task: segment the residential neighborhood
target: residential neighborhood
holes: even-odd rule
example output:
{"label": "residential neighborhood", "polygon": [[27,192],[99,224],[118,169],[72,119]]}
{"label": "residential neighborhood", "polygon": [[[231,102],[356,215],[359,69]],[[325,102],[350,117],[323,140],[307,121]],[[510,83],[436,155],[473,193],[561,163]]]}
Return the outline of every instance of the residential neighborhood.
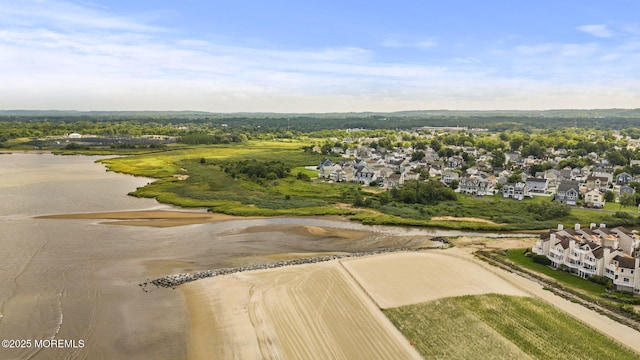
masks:
{"label": "residential neighborhood", "polygon": [[[598,209],[603,208],[608,201],[618,202],[625,193],[635,197],[635,190],[630,183],[640,181],[640,176],[617,170],[620,166],[612,166],[605,157],[591,152],[584,157],[590,161],[591,165],[559,168],[553,167],[540,171],[540,164],[550,165],[559,164],[566,160],[567,151],[550,148],[546,150],[544,158],[522,155],[521,151],[512,151],[501,154],[505,161],[495,161],[493,152],[468,146],[448,146],[446,151],[439,151],[429,146],[414,148],[410,146],[385,148],[375,144],[376,138],[355,139],[347,138],[344,147],[332,146],[329,154],[341,156],[341,160],[333,161],[326,157],[318,166],[318,178],[323,181],[334,182],[351,182],[388,189],[402,185],[405,181],[430,178],[439,180],[459,193],[477,196],[492,196],[501,193],[503,198],[521,200],[535,196],[544,196],[570,206],[581,206]],[[320,146],[313,149],[320,152]],[[465,130],[455,129],[458,133]]]}

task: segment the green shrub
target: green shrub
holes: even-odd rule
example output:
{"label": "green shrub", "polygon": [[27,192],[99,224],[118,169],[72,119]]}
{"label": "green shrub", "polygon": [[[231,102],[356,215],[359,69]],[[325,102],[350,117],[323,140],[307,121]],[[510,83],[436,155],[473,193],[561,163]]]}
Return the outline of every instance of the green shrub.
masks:
{"label": "green shrub", "polygon": [[615,217],[623,219],[627,219],[633,217],[628,212],[620,211],[616,211],[614,215]]}
{"label": "green shrub", "polygon": [[612,280],[604,276],[594,275],[589,277],[586,279],[592,282],[605,286],[609,286],[612,282]]}
{"label": "green shrub", "polygon": [[536,254],[532,256],[533,261],[540,264],[547,265],[551,265],[551,260],[550,260],[545,256]]}

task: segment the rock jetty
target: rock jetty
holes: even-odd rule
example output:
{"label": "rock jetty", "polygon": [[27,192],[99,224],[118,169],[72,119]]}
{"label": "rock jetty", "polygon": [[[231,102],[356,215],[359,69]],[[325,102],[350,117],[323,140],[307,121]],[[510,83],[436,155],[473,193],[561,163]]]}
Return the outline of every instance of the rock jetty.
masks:
{"label": "rock jetty", "polygon": [[[169,275],[150,281],[150,283],[158,287],[170,288],[174,288],[179,285],[200,279],[248,271],[277,268],[281,267],[305,264],[323,262],[345,258],[366,256],[387,253],[397,252],[418,251],[430,249],[436,249],[448,247],[449,243],[446,239],[438,237],[431,240],[441,242],[441,244],[435,246],[415,248],[384,248],[371,251],[357,252],[340,255],[331,255],[280,261],[264,264],[250,265],[232,268],[225,268],[188,273],[182,273]],[[138,284],[146,291],[146,287],[149,283]]]}

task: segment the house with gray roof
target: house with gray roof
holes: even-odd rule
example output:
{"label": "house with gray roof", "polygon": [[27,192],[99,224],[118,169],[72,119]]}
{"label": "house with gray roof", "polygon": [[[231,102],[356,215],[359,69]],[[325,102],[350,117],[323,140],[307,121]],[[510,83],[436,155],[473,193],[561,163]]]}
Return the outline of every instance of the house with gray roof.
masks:
{"label": "house with gray roof", "polygon": [[547,192],[549,180],[547,179],[542,178],[528,177],[525,182],[530,192],[535,193],[543,193]]}
{"label": "house with gray roof", "polygon": [[572,206],[576,205],[579,198],[580,191],[578,182],[573,182],[569,181],[565,182],[559,184],[558,187],[555,200],[562,203]]}

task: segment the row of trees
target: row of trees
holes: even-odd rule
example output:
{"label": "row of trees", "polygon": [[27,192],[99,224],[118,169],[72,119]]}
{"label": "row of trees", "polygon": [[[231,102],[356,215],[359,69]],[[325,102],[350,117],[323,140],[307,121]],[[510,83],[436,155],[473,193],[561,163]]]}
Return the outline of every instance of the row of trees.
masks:
{"label": "row of trees", "polygon": [[424,205],[433,204],[443,201],[453,200],[457,199],[455,192],[438,181],[432,180],[425,181],[417,180],[406,181],[401,187],[393,187],[390,191],[381,193],[377,195],[379,202],[383,205],[393,202],[401,202],[407,204],[420,204]]}
{"label": "row of trees", "polygon": [[248,140],[247,134],[241,133],[229,132],[217,131],[212,132],[192,133],[184,135],[179,138],[179,142],[186,144],[193,145],[221,144],[238,143],[244,142]]}

